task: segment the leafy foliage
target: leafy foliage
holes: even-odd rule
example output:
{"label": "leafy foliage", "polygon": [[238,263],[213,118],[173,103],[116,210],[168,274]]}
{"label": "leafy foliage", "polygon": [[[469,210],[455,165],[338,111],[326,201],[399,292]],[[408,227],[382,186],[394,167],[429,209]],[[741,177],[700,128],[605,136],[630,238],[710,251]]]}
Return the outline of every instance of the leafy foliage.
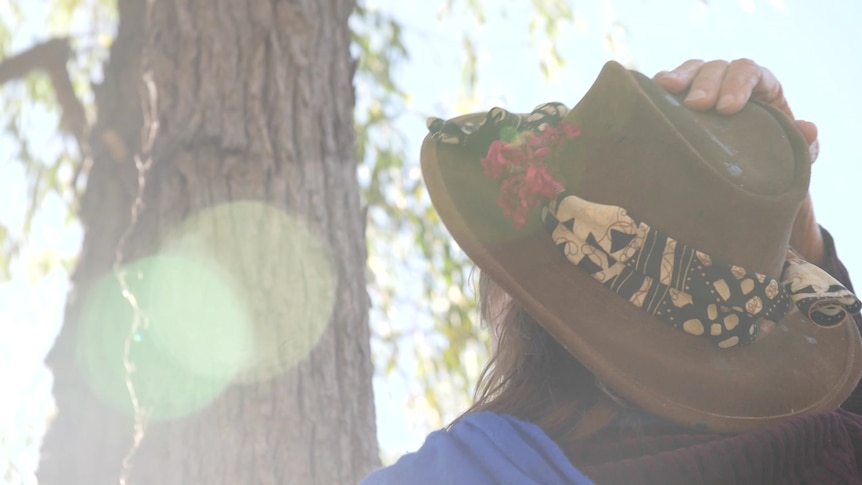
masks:
{"label": "leafy foliage", "polygon": [[[399,132],[396,121],[406,112],[407,96],[394,79],[397,66],[408,59],[401,28],[396,20],[382,12],[360,5],[353,19],[354,43],[359,61],[356,77],[357,95],[356,119],[358,156],[361,162],[359,177],[368,211],[369,290],[372,300],[373,347],[379,373],[386,374],[415,365],[417,379],[409,379],[416,406],[432,413],[431,425],[439,425],[442,417],[449,417],[467,401],[479,367],[478,362],[486,356],[486,343],[479,339],[467,259],[448,236],[424,191],[416,156],[406,152],[404,134]],[[473,372],[466,374],[462,363],[465,359],[473,361]]]}
{"label": "leafy foliage", "polygon": [[565,0],[532,0],[535,14],[529,25],[530,33],[534,41],[541,45],[541,54],[539,60],[539,67],[546,77],[550,76],[553,71],[565,63],[554,39],[559,36],[561,27],[566,24],[574,24],[577,20],[569,2]]}
{"label": "leafy foliage", "polygon": [[[374,355],[379,374],[386,375],[415,367],[415,372],[407,379],[412,406],[426,419],[427,428],[439,427],[453,418],[469,403],[472,390],[489,353],[489,334],[481,329],[476,303],[472,264],[447,233],[424,191],[418,165],[418,153],[407,153],[405,136],[398,128],[400,120],[407,116],[409,99],[396,79],[399,67],[409,60],[402,28],[395,18],[361,3],[353,19],[354,44],[359,63],[355,81],[357,88],[356,122],[360,167],[359,178],[368,207],[369,223],[367,230]],[[564,63],[553,41],[563,23],[576,21],[573,12],[566,0],[531,0],[535,15],[529,25],[532,42],[541,45],[540,67],[547,76]],[[470,107],[478,80],[479,58],[475,41],[470,32],[460,32],[464,56],[458,105]],[[472,17],[479,26],[486,22],[486,9],[503,7],[479,0],[447,0],[439,12],[441,20],[459,15]]]}
{"label": "leafy foliage", "polygon": [[[86,175],[80,150],[66,127],[61,125],[60,110],[47,72],[34,71],[21,80],[3,84],[0,99],[0,119],[2,126],[0,141],[9,152],[8,157],[21,165],[28,198],[18,225],[9,228],[0,221],[0,281],[8,279],[10,264],[26,246],[35,219],[50,198],[58,199],[60,203],[51,205],[64,211],[66,224],[74,223],[78,198],[84,186]],[[43,12],[48,16],[47,31],[37,34],[70,38],[74,54],[67,64],[75,92],[82,101],[90,121],[95,116],[91,83],[99,81],[99,70],[108,53],[107,49],[117,21],[116,6],[111,0],[50,0],[41,4],[9,0],[0,5],[0,12],[9,11],[11,15],[0,15],[0,60],[23,50],[41,38],[12,33],[29,30],[21,27],[45,21],[35,17]],[[74,256],[36,260],[37,273],[43,275],[53,268],[52,260],[70,268],[74,263]],[[57,127],[52,135],[46,126]],[[77,30],[79,25],[86,25],[86,30]]]}

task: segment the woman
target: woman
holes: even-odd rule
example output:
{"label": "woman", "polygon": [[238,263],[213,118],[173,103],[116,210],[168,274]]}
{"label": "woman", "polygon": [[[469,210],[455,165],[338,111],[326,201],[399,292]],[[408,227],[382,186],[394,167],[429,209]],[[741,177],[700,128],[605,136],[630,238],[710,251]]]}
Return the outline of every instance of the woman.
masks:
{"label": "woman", "polygon": [[486,115],[434,121],[423,151],[423,173],[434,204],[452,234],[482,271],[480,286],[482,313],[496,335],[496,350],[479,384],[476,403],[447,430],[431,433],[422,449],[369,476],[364,483],[696,483],[861,483],[862,417],[850,413],[858,406],[854,391],[862,370],[858,302],[828,234],[817,226],[807,191],[810,166],[818,151],[815,124],[794,119],[775,76],[749,60],[703,62],[692,60],[651,80],[609,62],[584,100],[571,110],[557,104],[544,105],[525,117],[494,109]]}

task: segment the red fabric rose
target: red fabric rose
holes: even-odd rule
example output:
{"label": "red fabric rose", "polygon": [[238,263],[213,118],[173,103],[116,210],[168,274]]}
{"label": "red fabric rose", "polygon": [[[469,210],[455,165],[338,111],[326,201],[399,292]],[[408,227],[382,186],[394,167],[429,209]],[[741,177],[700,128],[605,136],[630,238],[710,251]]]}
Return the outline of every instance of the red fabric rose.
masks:
{"label": "red fabric rose", "polygon": [[538,133],[527,134],[526,139],[511,144],[498,139],[492,142],[486,155],[481,162],[487,177],[502,179],[500,186],[500,194],[497,202],[506,216],[512,220],[516,229],[526,224],[526,216],[531,209],[537,206],[544,200],[550,199],[563,190],[563,186],[551,176],[546,159],[567,141],[580,135],[580,129],[568,123],[561,123],[555,126],[545,124]]}

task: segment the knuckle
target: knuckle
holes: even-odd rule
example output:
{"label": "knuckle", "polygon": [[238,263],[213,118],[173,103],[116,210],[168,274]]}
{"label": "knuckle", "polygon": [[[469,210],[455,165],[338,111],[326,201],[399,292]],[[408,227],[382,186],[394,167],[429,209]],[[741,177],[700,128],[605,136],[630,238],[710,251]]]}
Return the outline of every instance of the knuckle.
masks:
{"label": "knuckle", "polygon": [[745,71],[743,72],[735,73],[735,75],[729,79],[728,78],[728,83],[735,87],[746,88],[751,89],[758,83],[760,76],[754,71]]}
{"label": "knuckle", "polygon": [[720,80],[715,79],[711,77],[701,76],[693,80],[692,87],[703,90],[712,91],[716,90],[721,84]]}
{"label": "knuckle", "polygon": [[731,62],[735,66],[749,68],[759,69],[760,67],[756,62],[749,58],[738,58]]}
{"label": "knuckle", "polygon": [[675,71],[683,71],[694,72],[698,70],[703,65],[704,61],[700,59],[689,59],[676,68]]}
{"label": "knuckle", "polygon": [[707,62],[704,64],[704,68],[715,69],[721,69],[726,68],[729,64],[727,61],[723,60],[714,60]]}

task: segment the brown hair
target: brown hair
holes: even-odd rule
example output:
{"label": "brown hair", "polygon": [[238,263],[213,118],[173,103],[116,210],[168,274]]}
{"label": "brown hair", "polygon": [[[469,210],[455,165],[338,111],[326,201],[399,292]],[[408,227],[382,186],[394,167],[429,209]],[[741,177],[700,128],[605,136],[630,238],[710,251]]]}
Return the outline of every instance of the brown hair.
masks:
{"label": "brown hair", "polygon": [[568,445],[592,435],[609,423],[622,408],[622,401],[605,389],[592,373],[579,362],[538,324],[535,319],[505,293],[489,276],[481,273],[479,279],[480,316],[496,335],[497,347],[478,380],[473,404],[462,416],[475,412],[486,411],[510,415],[537,425],[565,451]]}

